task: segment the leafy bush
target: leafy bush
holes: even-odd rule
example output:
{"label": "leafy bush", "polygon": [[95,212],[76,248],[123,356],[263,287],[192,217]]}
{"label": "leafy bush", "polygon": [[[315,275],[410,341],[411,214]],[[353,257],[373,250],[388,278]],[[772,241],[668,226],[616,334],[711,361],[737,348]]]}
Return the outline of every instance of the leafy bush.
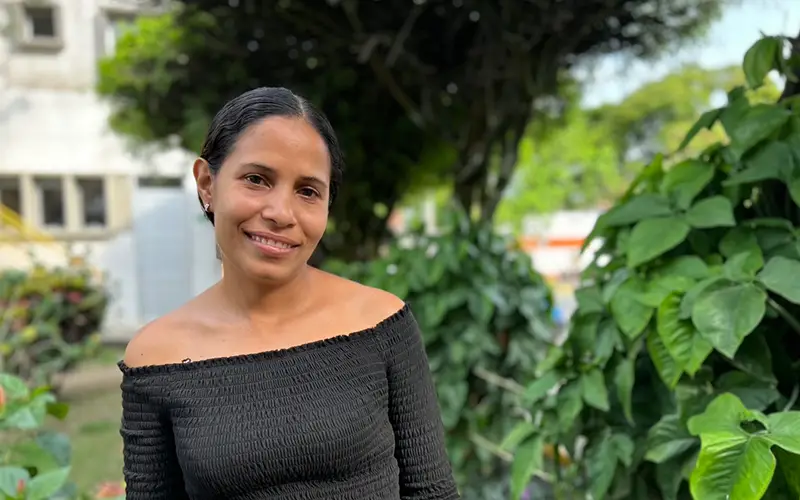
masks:
{"label": "leafy bush", "polygon": [[[543,341],[552,341],[550,324],[551,296],[541,278],[532,270],[530,257],[513,246],[512,242],[493,233],[490,227],[473,224],[464,216],[452,212],[445,223],[446,229],[441,236],[426,236],[419,231],[393,243],[382,258],[363,263],[328,262],[327,269],[365,284],[393,292],[411,305],[422,329],[447,431],[450,456],[460,483],[464,486],[485,483],[489,479],[502,477],[505,466],[496,457],[499,442],[514,424],[515,395],[499,389],[498,385],[520,393],[522,388],[509,379],[512,375],[524,383],[533,380],[533,369],[537,354],[543,352]],[[475,493],[479,499],[489,499],[490,492]]]}
{"label": "leafy bush", "polygon": [[[792,98],[773,104],[750,104],[744,87],[730,91],[727,106],[704,113],[684,140],[684,147],[698,131],[720,122],[730,140],[707,149],[699,156],[665,168],[660,157],[647,166],[617,206],[601,217],[591,236],[604,242],[576,295],[579,305],[565,344],[552,348],[539,368],[540,378],[528,386],[522,402],[535,415],[533,422],[521,422],[506,441],[515,451],[513,482],[517,498],[534,471],[555,472],[563,479],[557,486],[572,495],[591,493],[591,498],[735,500],[800,497],[800,410],[798,406],[800,351],[800,114]],[[773,68],[786,73],[798,58],[784,59],[784,38],[771,37],[760,40],[745,54],[744,68],[750,88],[758,87]],[[543,462],[542,451],[544,444],[562,445],[574,463],[558,468]]]}
{"label": "leafy bush", "polygon": [[93,280],[88,270],[81,268],[48,270],[38,267],[30,271],[3,271],[0,276],[0,369],[36,384],[52,384],[54,375],[71,368],[79,361],[89,355],[98,345],[97,331],[105,313],[108,297],[105,289]]}
{"label": "leafy bush", "polygon": [[43,430],[42,426],[47,414],[62,418],[66,416],[67,406],[56,402],[55,396],[45,388],[30,390],[22,379],[5,373],[0,373],[0,429],[2,433],[0,441],[0,500],[55,500],[76,498],[75,486],[68,482],[71,448],[68,438],[62,434]]}

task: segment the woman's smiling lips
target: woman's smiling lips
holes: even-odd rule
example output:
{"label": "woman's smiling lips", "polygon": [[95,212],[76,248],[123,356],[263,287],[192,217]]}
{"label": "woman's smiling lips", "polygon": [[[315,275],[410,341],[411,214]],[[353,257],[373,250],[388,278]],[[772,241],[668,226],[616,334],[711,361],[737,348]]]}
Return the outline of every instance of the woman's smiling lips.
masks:
{"label": "woman's smiling lips", "polygon": [[243,231],[250,242],[254,244],[260,251],[266,255],[278,257],[288,255],[301,245],[284,237],[269,233]]}

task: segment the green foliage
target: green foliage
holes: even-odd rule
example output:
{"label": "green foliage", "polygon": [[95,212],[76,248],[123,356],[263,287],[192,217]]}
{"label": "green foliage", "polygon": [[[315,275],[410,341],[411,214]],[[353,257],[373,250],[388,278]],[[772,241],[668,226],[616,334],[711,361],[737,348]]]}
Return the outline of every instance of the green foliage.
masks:
{"label": "green foliage", "polygon": [[[739,66],[712,70],[694,66],[686,66],[660,80],[643,85],[620,102],[593,109],[580,109],[575,102],[562,118],[563,123],[552,123],[546,134],[540,136],[529,133],[520,143],[518,167],[497,211],[496,221],[518,227],[526,214],[551,212],[560,209],[578,209],[591,208],[617,199],[641,168],[643,158],[652,156],[655,152],[681,150],[670,157],[670,165],[695,156],[708,146],[724,139],[725,133],[721,123],[702,124],[690,144],[680,144],[689,129],[702,113],[710,107],[716,94],[745,83],[745,74]],[[762,75],[763,85],[747,92],[751,102],[774,102],[780,93],[774,84]]]}
{"label": "green foliage", "polygon": [[608,131],[591,123],[587,111],[575,108],[565,115],[563,125],[556,125],[554,130],[542,137],[527,136],[520,142],[519,163],[511,183],[497,211],[496,222],[519,226],[523,217],[532,213],[548,213],[560,209],[578,209],[598,206],[600,202],[612,200],[624,191],[625,179],[620,167],[619,153],[608,139]]}
{"label": "green foliage", "polygon": [[43,425],[47,414],[63,419],[68,411],[67,406],[56,402],[55,396],[44,387],[30,390],[22,379],[6,373],[0,373],[0,440],[0,500],[64,500],[76,497],[75,487],[68,480],[70,469],[71,446],[68,438],[62,434],[44,430]]}
{"label": "green foliage", "polygon": [[[647,166],[615,207],[602,216],[589,239],[600,238],[603,242],[577,293],[578,307],[565,343],[551,349],[523,403],[533,412],[537,425],[518,423],[513,484],[516,493],[523,490],[534,470],[554,471],[573,496],[591,494],[592,499],[739,500],[798,498],[800,470],[800,416],[798,405],[800,350],[800,279],[800,111],[789,100],[770,104],[749,100],[746,89],[739,87],[728,93],[728,105],[705,113],[682,142],[687,145],[699,130],[721,124],[728,139],[666,169],[660,156]],[[770,69],[786,70],[781,38],[768,38],[758,42],[745,59],[744,72],[751,87],[759,87]],[[563,445],[572,462],[560,467],[542,460],[543,444]]]}
{"label": "green foliage", "polygon": [[106,290],[93,280],[88,270],[81,268],[47,270],[39,266],[29,271],[5,271],[0,274],[0,364],[2,371],[18,376],[29,382],[37,384],[52,384],[54,375],[70,369],[78,362],[91,354],[98,345],[99,338],[96,334],[105,313],[108,297]]}
{"label": "green foliage", "polygon": [[[552,301],[548,288],[532,268],[530,257],[514,247],[512,242],[493,233],[490,226],[470,222],[466,216],[451,214],[440,236],[428,236],[420,233],[408,235],[387,248],[385,256],[369,262],[347,264],[330,261],[329,270],[368,285],[391,291],[411,304],[422,329],[431,367],[437,386],[444,424],[447,431],[449,452],[458,480],[464,489],[501,477],[507,467],[496,457],[500,441],[514,423],[515,396],[497,388],[504,387],[522,395],[522,387],[508,378],[513,376],[523,383],[533,382],[536,357],[552,339],[550,316]],[[482,500],[489,497],[476,493]]]}
{"label": "green foliage", "polygon": [[[741,67],[729,67],[718,69],[708,69],[690,64],[661,79],[644,85],[623,99],[620,103],[605,105],[591,111],[593,126],[602,130],[619,153],[628,181],[640,169],[641,161],[663,151],[679,151],[673,155],[677,160],[695,157],[710,145],[725,139],[725,132],[721,124],[710,123],[700,129],[691,144],[680,144],[689,129],[703,111],[709,109],[716,94],[724,93],[731,88],[745,84],[746,74]],[[780,93],[774,84],[762,75],[752,77],[759,79],[759,85],[748,91],[751,102],[774,102]]]}
{"label": "green foliage", "polygon": [[348,179],[331,214],[335,229],[326,237],[325,246],[335,256],[348,259],[373,257],[387,235],[386,216],[410,188],[429,183],[449,183],[454,196],[472,213],[491,218],[516,166],[519,142],[532,120],[545,121],[561,114],[564,71],[584,57],[627,50],[649,56],[701,31],[719,12],[723,0],[691,0],[688,5],[672,0],[603,0],[602,15],[616,23],[597,22],[595,9],[517,0],[476,0],[467,7],[459,2],[375,2],[371,0],[251,2],[220,2],[216,0],[194,0],[157,18],[143,19],[119,40],[116,55],[100,63],[99,94],[113,98],[112,128],[141,143],[178,145],[196,151],[211,116],[231,97],[259,85],[288,86],[320,106],[336,128],[348,160]]}

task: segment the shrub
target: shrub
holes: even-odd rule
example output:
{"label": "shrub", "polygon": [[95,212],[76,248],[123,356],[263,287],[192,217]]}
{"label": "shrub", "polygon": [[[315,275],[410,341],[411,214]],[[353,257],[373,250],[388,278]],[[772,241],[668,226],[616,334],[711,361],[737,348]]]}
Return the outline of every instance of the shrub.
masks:
{"label": "shrub", "polygon": [[[419,231],[391,244],[383,257],[366,263],[328,263],[328,269],[365,284],[393,292],[411,305],[422,329],[430,364],[436,383],[444,424],[447,430],[450,456],[460,483],[465,487],[501,477],[505,466],[497,460],[498,443],[514,423],[515,396],[498,388],[498,384],[519,392],[522,388],[507,378],[513,375],[523,382],[532,381],[536,356],[552,335],[550,325],[551,297],[548,289],[532,268],[530,257],[514,247],[512,242],[493,233],[489,226],[476,225],[461,214],[447,214],[446,229],[441,236],[426,236]],[[478,498],[488,499],[490,492],[476,493]]]}
{"label": "shrub", "polygon": [[[540,379],[528,386],[523,401],[535,416],[534,423],[521,422],[509,438],[515,449],[514,487],[517,498],[534,471],[546,468],[541,455],[544,444],[563,444],[575,464],[555,468],[566,491],[590,493],[592,498],[751,500],[762,498],[799,498],[800,486],[800,412],[798,407],[800,344],[800,114],[792,99],[773,104],[751,104],[743,87],[730,91],[727,106],[704,113],[687,135],[684,145],[701,129],[720,122],[730,141],[712,146],[698,156],[664,169],[661,157],[645,168],[619,203],[600,218],[592,234],[604,242],[577,293],[578,307],[566,343],[553,349],[539,367]],[[784,71],[797,60],[785,60],[783,38],[772,37],[759,40],[743,59],[749,87],[758,87],[772,68]]]}
{"label": "shrub", "polygon": [[56,402],[55,396],[45,388],[30,390],[22,379],[6,373],[0,373],[0,430],[2,434],[0,441],[0,499],[7,500],[63,500],[75,498],[77,494],[74,485],[68,482],[71,448],[68,438],[62,434],[43,430],[42,426],[47,414],[62,418],[66,416],[67,406]]}
{"label": "shrub", "polygon": [[47,270],[39,266],[30,271],[3,271],[0,276],[0,369],[36,384],[52,384],[54,375],[70,369],[79,361],[89,355],[98,345],[97,331],[105,313],[108,297],[105,289],[93,280],[88,270],[81,268]]}

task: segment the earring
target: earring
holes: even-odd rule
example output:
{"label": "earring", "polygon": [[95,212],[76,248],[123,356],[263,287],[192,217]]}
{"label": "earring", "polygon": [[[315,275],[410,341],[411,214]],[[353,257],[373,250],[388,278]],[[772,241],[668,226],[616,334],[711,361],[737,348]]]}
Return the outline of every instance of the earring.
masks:
{"label": "earring", "polygon": [[204,212],[208,213],[210,208],[210,204],[209,203],[205,203],[205,205],[203,207]]}

